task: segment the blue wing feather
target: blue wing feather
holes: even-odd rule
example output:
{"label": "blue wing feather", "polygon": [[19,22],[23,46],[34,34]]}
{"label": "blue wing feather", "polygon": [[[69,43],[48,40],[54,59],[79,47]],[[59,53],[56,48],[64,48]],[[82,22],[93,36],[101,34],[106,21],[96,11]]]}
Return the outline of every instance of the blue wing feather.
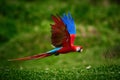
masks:
{"label": "blue wing feather", "polygon": [[47,52],[48,54],[52,54],[55,53],[63,47],[58,47],[54,49]]}
{"label": "blue wing feather", "polygon": [[62,18],[62,20],[67,27],[68,32],[71,34],[76,34],[76,29],[74,21],[70,13],[67,14],[69,15],[63,14],[64,15],[60,18]]}

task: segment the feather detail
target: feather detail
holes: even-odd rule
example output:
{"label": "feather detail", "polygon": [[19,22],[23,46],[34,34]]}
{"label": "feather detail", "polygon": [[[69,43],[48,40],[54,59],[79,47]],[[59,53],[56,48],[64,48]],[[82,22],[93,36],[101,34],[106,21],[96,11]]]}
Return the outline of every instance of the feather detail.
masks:
{"label": "feather detail", "polygon": [[76,34],[76,29],[74,21],[70,13],[67,14],[69,15],[63,14],[62,19],[62,20],[67,27],[67,29],[70,35],[71,34]]}
{"label": "feather detail", "polygon": [[74,44],[75,39],[76,35],[74,34],[70,34],[70,43],[72,47]]}
{"label": "feather detail", "polygon": [[47,57],[51,55],[52,54],[44,53],[43,54],[39,54],[35,55],[22,58],[12,59],[7,60],[9,61],[20,61],[31,60],[41,58]]}
{"label": "feather detail", "polygon": [[54,24],[51,24],[51,30],[52,34],[51,38],[53,46],[58,47],[65,46],[71,43],[68,41],[70,40],[70,36],[65,25],[62,20],[59,16],[53,16],[52,14],[52,18],[54,22]]}
{"label": "feather detail", "polygon": [[71,46],[74,45],[74,42],[76,34],[76,29],[74,21],[70,13],[67,14],[69,15],[63,14],[64,15],[60,18],[62,18],[62,20],[66,26],[68,31],[70,35],[70,44]]}

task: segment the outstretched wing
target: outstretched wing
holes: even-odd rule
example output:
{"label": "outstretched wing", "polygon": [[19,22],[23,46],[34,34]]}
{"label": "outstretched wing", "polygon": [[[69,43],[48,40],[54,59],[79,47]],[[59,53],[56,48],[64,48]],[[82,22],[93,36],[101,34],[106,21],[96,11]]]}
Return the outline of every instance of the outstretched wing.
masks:
{"label": "outstretched wing", "polygon": [[68,31],[70,35],[70,44],[73,45],[74,43],[75,38],[76,34],[76,29],[74,21],[70,13],[68,13],[68,15],[64,14],[63,13],[62,20],[66,26]]}
{"label": "outstretched wing", "polygon": [[66,46],[70,44],[70,35],[68,31],[67,32],[67,28],[60,17],[58,16],[52,16],[52,18],[54,22],[55,23],[51,25],[51,30],[52,34],[51,39],[53,46],[57,47]]}
{"label": "outstretched wing", "polygon": [[67,27],[67,29],[70,35],[71,34],[76,34],[76,30],[74,21],[70,13],[67,14],[69,15],[63,14],[62,19],[62,20]]}

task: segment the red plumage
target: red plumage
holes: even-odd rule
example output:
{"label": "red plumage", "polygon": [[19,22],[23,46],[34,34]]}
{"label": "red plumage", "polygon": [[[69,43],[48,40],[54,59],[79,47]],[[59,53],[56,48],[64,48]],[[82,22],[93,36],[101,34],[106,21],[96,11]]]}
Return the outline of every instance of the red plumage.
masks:
{"label": "red plumage", "polygon": [[51,40],[52,43],[55,47],[66,46],[70,44],[70,36],[65,25],[62,20],[59,16],[52,16],[52,18],[54,22],[53,26],[52,24],[51,26],[51,30],[52,34],[51,38],[52,42]]}
{"label": "red plumage", "polygon": [[47,57],[51,55],[52,54],[42,53],[44,54],[39,54],[35,55],[22,58],[12,59],[7,60],[10,61],[16,61],[17,60],[21,61],[25,60],[23,61],[27,60],[31,60],[41,58]]}
{"label": "red plumage", "polygon": [[[30,60],[35,59],[42,58],[50,56],[54,54],[56,55],[61,54],[65,54],[69,52],[81,52],[82,50],[82,46],[75,46],[74,43],[75,38],[76,34],[74,33],[76,33],[75,29],[75,25],[73,25],[73,18],[72,20],[71,16],[63,16],[62,20],[61,17],[57,16],[52,16],[52,18],[54,22],[54,24],[51,24],[51,34],[52,32],[51,41],[52,45],[56,47],[56,48],[52,50],[42,54],[35,55],[22,58],[12,59],[8,61],[13,61],[20,60],[18,61],[25,60]],[[71,22],[72,24],[70,25],[69,23]],[[65,24],[67,23],[68,25]],[[71,31],[72,30],[74,31]]]}

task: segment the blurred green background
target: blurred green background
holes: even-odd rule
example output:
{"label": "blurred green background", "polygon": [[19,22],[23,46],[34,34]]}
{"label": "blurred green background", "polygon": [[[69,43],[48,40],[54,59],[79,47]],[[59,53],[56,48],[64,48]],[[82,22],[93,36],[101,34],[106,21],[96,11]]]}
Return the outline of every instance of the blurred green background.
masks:
{"label": "blurred green background", "polygon": [[[120,63],[120,1],[118,0],[65,0],[13,0],[0,0],[0,68],[8,68],[8,67],[20,69],[39,69],[60,68],[75,68],[91,66],[93,67],[103,65],[107,65],[112,64],[119,65]],[[69,13],[67,12],[71,12],[76,24],[77,34],[76,41],[75,39],[75,44],[83,46],[84,50],[81,54],[79,53],[74,53],[63,55],[57,56],[52,56],[44,59],[28,61],[18,62],[8,62],[7,60],[12,58],[16,58],[33,55],[36,54],[45,52],[52,49],[51,42],[51,29],[50,24],[53,23],[52,18],[51,20],[51,15],[55,15],[57,14],[61,16],[64,13]]]}

